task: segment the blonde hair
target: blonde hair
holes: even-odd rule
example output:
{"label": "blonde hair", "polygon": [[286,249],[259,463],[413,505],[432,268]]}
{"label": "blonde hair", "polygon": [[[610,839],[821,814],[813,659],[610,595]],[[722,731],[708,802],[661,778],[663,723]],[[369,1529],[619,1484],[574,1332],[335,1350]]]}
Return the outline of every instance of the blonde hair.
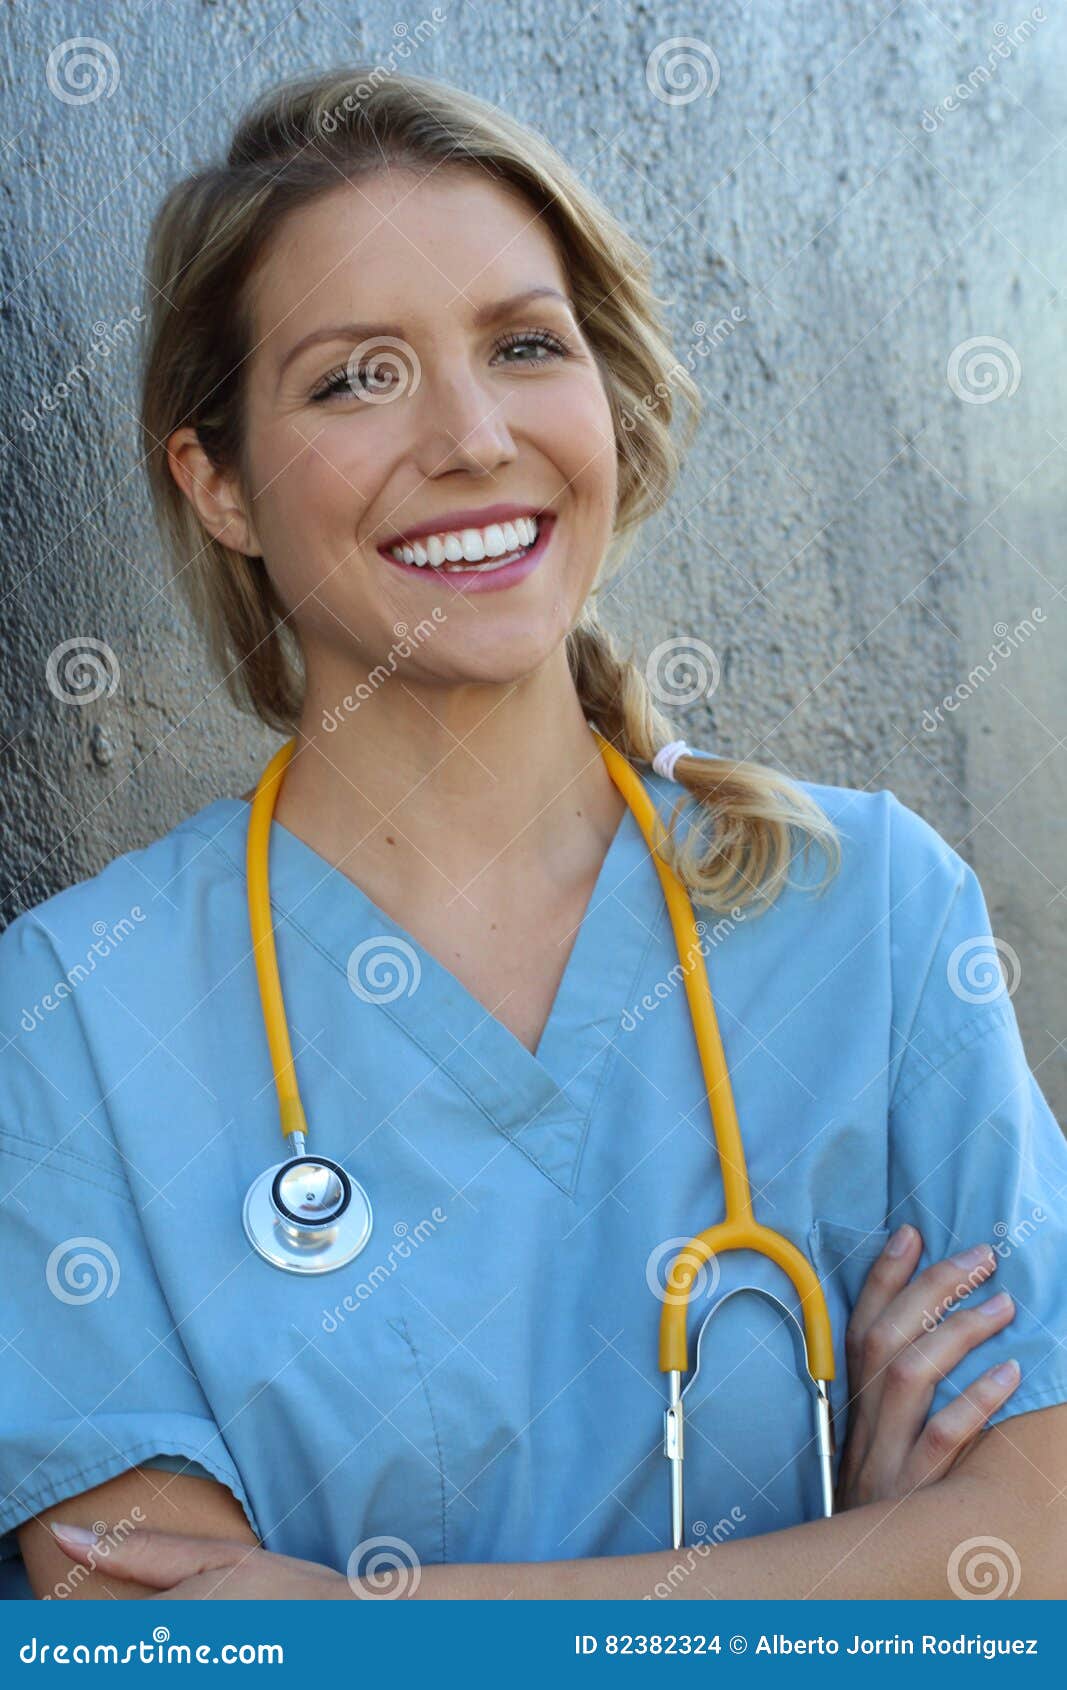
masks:
{"label": "blonde hair", "polygon": [[[263,564],[208,537],[170,472],[165,443],[177,428],[192,425],[216,467],[244,476],[244,380],[254,343],[248,283],[289,213],[351,178],[393,167],[424,174],[444,165],[477,170],[526,197],[556,242],[583,334],[596,360],[611,408],[617,447],[618,496],[615,531],[593,590],[567,640],[568,664],[587,719],[631,762],[649,765],[658,749],[679,733],[658,707],[643,672],[599,622],[595,601],[646,518],[662,507],[675,484],[681,460],[670,427],[679,401],[688,420],[687,444],[701,412],[699,389],[671,351],[651,284],[649,255],[586,188],[547,141],[500,110],[446,83],[346,65],[274,86],[247,110],[234,132],[226,159],[174,184],[156,213],[148,241],[140,414],[142,445],[155,514],[177,567],[177,578],[234,702],[279,732],[292,733],[305,695],[301,647]],[[664,853],[696,902],[715,910],[768,906],[787,883],[795,829],[804,850],[818,841],[835,873],[841,854],[834,826],[817,803],[785,776],[763,765],[702,754],[678,759],[674,776],[695,802],[694,825],[680,838],[674,827],[685,796],[673,812]]]}

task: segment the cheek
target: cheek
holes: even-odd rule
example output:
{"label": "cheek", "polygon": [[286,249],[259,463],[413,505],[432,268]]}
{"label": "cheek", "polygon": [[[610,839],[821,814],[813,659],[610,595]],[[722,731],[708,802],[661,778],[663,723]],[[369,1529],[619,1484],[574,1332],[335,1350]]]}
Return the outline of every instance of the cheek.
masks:
{"label": "cheek", "polygon": [[352,450],[351,431],[310,423],[306,428],[280,430],[271,441],[269,450],[258,453],[255,484],[261,488],[255,507],[260,538],[268,556],[276,554],[280,562],[296,557],[303,570],[327,574],[356,534],[366,502],[367,475],[362,475],[358,455]]}
{"label": "cheek", "polygon": [[555,459],[571,491],[576,494],[589,510],[595,509],[609,519],[614,506],[617,477],[617,450],[610,408],[606,395],[600,387],[584,384],[580,389],[573,391],[554,418]]}

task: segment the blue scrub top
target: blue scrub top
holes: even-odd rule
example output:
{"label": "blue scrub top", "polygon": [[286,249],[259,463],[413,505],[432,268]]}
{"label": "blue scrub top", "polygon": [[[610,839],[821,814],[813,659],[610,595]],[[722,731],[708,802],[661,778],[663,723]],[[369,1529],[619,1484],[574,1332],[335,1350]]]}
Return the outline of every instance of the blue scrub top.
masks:
{"label": "blue scrub top", "polygon": [[[0,1178],[4,1283],[0,1342],[0,1545],[17,1556],[12,1528],[44,1508],[146,1462],[207,1472],[233,1491],[266,1548],[345,1569],[358,1545],[399,1537],[423,1563],[558,1559],[652,1551],[669,1545],[668,1470],[662,1451],[663,1377],[656,1366],[661,1287],[675,1250],[724,1212],[703,1077],[669,917],[640,829],[627,808],[606,857],[535,1056],[352,880],[276,821],[269,856],[279,961],[312,1148],[341,1161],[369,1191],[374,1233],[359,1258],[326,1276],[298,1277],[269,1266],[247,1244],[240,1218],[247,1184],[284,1152],[249,940],[244,861],[249,803],[225,797],[15,920],[0,938]],[[821,852],[794,860],[791,885],[762,917],[697,912],[749,1164],[756,1215],[812,1255],[828,1296],[839,1372],[831,1390],[841,1451],[847,1394],[843,1343],[848,1314],[889,1230],[908,1220],[923,1232],[925,1264],[977,1241],[994,1243],[1018,1313],[1007,1331],[976,1350],[935,1391],[934,1411],[999,1359],[1019,1358],[1022,1384],[993,1420],[1067,1400],[1065,1142],[1024,1056],[1009,992],[994,964],[988,914],[976,875],[928,824],[889,793],[802,783],[839,826],[844,865],[820,897]],[[762,1297],[730,1301],[709,1327],[686,1432],[688,1540],[722,1541],[784,1528],[819,1512],[809,1393],[798,1380],[790,1328]],[[689,1319],[734,1284],[757,1283],[797,1302],[777,1268],[750,1252],[723,1257]],[[642,772],[665,822],[683,789]]]}

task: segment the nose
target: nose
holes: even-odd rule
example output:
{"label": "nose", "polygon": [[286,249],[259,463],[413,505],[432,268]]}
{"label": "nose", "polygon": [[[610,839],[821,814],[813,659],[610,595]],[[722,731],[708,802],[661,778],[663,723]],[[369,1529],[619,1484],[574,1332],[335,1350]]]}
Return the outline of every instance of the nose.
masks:
{"label": "nose", "polygon": [[426,477],[436,477],[454,470],[490,472],[513,460],[517,455],[507,416],[508,396],[491,390],[467,364],[425,373],[422,393],[412,398],[417,417],[418,436],[415,456],[419,470]]}

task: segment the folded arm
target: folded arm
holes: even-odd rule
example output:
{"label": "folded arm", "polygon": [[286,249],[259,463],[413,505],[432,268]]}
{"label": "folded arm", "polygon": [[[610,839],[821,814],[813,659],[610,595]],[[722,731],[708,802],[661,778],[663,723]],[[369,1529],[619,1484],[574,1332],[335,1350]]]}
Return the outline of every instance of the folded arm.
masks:
{"label": "folded arm", "polygon": [[[949,1567],[955,1551],[972,1538],[988,1544],[989,1564],[1004,1565],[1006,1596],[1018,1571],[1017,1598],[1062,1598],[1067,1596],[1067,1409],[1066,1403],[1020,1415],[989,1429],[947,1477],[902,1499],[870,1503],[838,1515],[748,1539],[706,1547],[609,1558],[528,1564],[496,1564],[426,1567],[416,1593],[417,1598],[636,1598],[665,1593],[674,1598],[763,1599],[952,1598]],[[967,1553],[959,1558],[957,1578],[967,1580]]]}
{"label": "folded arm", "polygon": [[[733,1543],[628,1556],[555,1562],[423,1566],[399,1594],[420,1599],[738,1598],[742,1599],[945,1598],[982,1588],[993,1564],[1003,1569],[1001,1594],[1054,1600],[1067,1594],[1067,1404],[1019,1415],[985,1433],[946,1477],[899,1499],[872,1502],[835,1516]],[[108,1573],[130,1585],[90,1594],[151,1595],[177,1599],[348,1599],[358,1594],[342,1573],[325,1566],[264,1551],[244,1539],[157,1530],[152,1519],[108,1551]],[[26,1530],[23,1545],[36,1591],[42,1569],[46,1576],[69,1575],[76,1565],[94,1566],[92,1550],[46,1551]],[[54,1511],[63,1519],[93,1518],[81,1496]]]}
{"label": "folded arm", "polygon": [[[929,1415],[935,1383],[1012,1321],[1011,1308],[992,1318],[960,1308],[946,1321],[935,1317],[995,1271],[993,1252],[964,1287],[954,1259],[933,1264],[913,1278],[922,1239],[907,1227],[872,1267],[848,1327],[849,1432],[842,1458],[836,1516],[742,1540],[634,1555],[533,1563],[480,1563],[420,1567],[403,1593],[424,1598],[738,1597],[743,1598],[942,1598],[995,1583],[999,1593],[1038,1597],[1067,1596],[1067,1403],[1019,1414],[983,1432],[981,1427],[1015,1389],[987,1371],[949,1405]],[[135,1469],[46,1511],[18,1534],[34,1591],[94,1596],[265,1597],[346,1598],[356,1593],[338,1570],[261,1550],[233,1495],[214,1481]],[[62,1548],[48,1528],[59,1520],[81,1526],[104,1521],[113,1527],[100,1543]]]}

